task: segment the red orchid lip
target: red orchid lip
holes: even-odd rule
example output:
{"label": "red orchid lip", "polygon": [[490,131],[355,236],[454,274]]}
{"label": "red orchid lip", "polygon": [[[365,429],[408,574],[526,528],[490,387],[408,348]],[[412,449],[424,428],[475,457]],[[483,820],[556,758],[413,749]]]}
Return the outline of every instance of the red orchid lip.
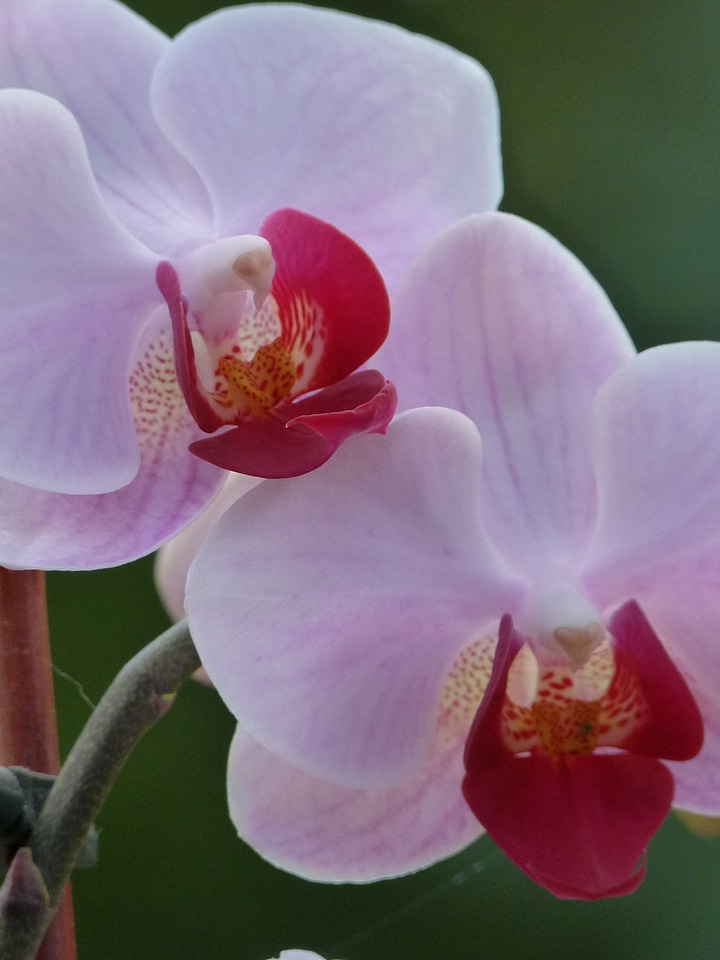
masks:
{"label": "red orchid lip", "polygon": [[[222,395],[204,388],[198,375],[187,313],[192,306],[183,296],[178,275],[168,262],[158,265],[157,284],[168,305],[172,319],[177,377],[190,412],[202,430],[214,436],[190,444],[191,453],[215,465],[236,472],[271,478],[297,476],[321,466],[347,437],[357,433],[384,432],[396,409],[396,389],[376,371],[357,371],[383,343],[389,327],[389,303],[384,284],[372,261],[353,241],[325,222],[295,210],[279,210],[262,224],[261,233],[271,246],[276,267],[268,300],[279,321],[280,338],[259,348],[250,360],[244,361],[235,356],[221,357],[214,375],[229,385],[222,410],[218,404]],[[271,348],[272,355],[260,355]]]}
{"label": "red orchid lip", "polygon": [[674,788],[672,774],[659,760],[629,754],[591,755],[556,758],[537,756],[521,757],[478,774],[469,772],[463,784],[464,797],[493,840],[525,874],[559,898],[592,900],[623,895],[637,888],[644,878],[646,847],[670,810]]}
{"label": "red orchid lip", "polygon": [[[273,479],[302,475],[322,465],[349,436],[362,433],[384,433],[396,409],[397,395],[394,386],[376,371],[361,371],[311,397],[286,406],[278,413],[265,419],[248,418],[236,426],[190,445],[190,450],[204,460],[237,473]],[[312,413],[313,408],[329,407]]]}
{"label": "red orchid lip", "polygon": [[699,752],[703,739],[702,717],[687,686],[636,602],[628,601],[609,619],[615,673],[608,689],[596,705],[598,715],[605,718],[605,727],[620,723],[624,735],[607,740],[618,752],[596,752],[593,744],[584,749],[578,736],[569,741],[567,751],[555,753],[535,744],[529,754],[517,755],[509,749],[503,731],[507,681],[511,664],[525,642],[507,615],[501,622],[497,653],[486,694],[475,718],[466,746],[463,792],[470,807],[495,842],[528,876],[560,898],[591,899],[623,895],[637,888],[644,876],[646,847],[671,807],[674,790],[673,776],[661,759],[689,760]]}

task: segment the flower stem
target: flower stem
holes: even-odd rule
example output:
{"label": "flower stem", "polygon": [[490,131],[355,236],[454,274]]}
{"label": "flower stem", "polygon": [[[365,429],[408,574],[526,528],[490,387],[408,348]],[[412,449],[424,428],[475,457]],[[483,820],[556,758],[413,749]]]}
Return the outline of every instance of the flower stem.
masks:
{"label": "flower stem", "polygon": [[33,865],[24,864],[17,883],[38,887],[30,866],[37,867],[50,906],[47,911],[0,910],[0,957],[4,960],[31,960],[48,920],[57,904],[81,847],[105,799],[124,763],[145,732],[168,711],[179,685],[201,664],[185,622],[173,626],[138,654],[121,670],[91,716],[65,763],[45,803],[30,841]]}
{"label": "flower stem", "polygon": [[[38,772],[56,774],[59,769],[59,754],[47,616],[44,572],[32,570],[10,570],[0,567],[0,722],[0,766],[22,766]],[[71,896],[69,887],[64,895],[62,903],[37,955],[37,960],[75,960],[76,950]]]}
{"label": "flower stem", "polygon": [[0,712],[0,766],[23,766],[35,771],[56,774],[59,769],[59,759],[45,595],[44,572],[32,570],[10,570],[0,567]]}

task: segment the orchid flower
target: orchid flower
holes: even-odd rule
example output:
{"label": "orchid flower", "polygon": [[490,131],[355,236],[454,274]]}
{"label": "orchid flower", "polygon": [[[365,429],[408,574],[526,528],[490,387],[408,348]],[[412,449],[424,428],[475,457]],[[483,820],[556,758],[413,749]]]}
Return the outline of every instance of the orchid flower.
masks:
{"label": "orchid flower", "polygon": [[601,288],[571,254],[539,228],[506,214],[482,214],[452,227],[417,261],[397,299],[394,328],[381,357],[406,405],[442,404],[403,412],[382,436],[353,437],[320,471],[294,480],[264,481],[241,496],[210,531],[189,571],[186,598],[189,623],[205,669],[239,723],[228,762],[230,812],[240,836],[274,864],[314,879],[363,881],[410,872],[454,853],[486,831],[526,874],[559,897],[595,899],[630,892],[642,881],[647,845],[672,805],[700,813],[720,814],[720,444],[713,442],[720,400],[720,343],[686,343],[657,347],[638,354]]}
{"label": "orchid flower", "polygon": [[2,416],[0,420],[0,564],[81,569],[117,564],[151,551],[192,520],[218,490],[228,469],[268,476],[290,476],[316,467],[351,433],[384,429],[394,410],[394,391],[376,371],[353,373],[375,353],[387,331],[388,301],[376,265],[390,287],[434,234],[470,212],[495,208],[501,189],[497,108],[493,85],[479,64],[443,45],[388,25],[304,6],[265,4],[222,10],[190,26],[172,41],[114,0],[5,0],[0,6],[0,220],[0,301]]}

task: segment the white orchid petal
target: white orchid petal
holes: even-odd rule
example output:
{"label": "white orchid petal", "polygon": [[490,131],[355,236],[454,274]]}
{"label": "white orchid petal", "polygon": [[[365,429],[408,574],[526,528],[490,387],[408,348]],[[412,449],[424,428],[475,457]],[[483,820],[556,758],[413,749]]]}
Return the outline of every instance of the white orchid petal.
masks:
{"label": "white orchid petal", "polygon": [[70,113],[57,102],[36,92],[0,91],[0,137],[7,146],[0,154],[0,335],[0,390],[3,400],[3,416],[0,420],[0,475],[17,482],[66,493],[99,493],[121,487],[136,475],[139,459],[138,443],[130,405],[128,378],[136,343],[160,297],[154,283],[154,256],[116,221],[99,195],[79,129]]}
{"label": "white orchid petal", "polygon": [[668,568],[675,568],[682,559],[690,561],[707,546],[720,541],[720,445],[715,441],[720,403],[720,344],[699,342],[666,345],[647,350],[608,380],[596,397],[592,438],[599,499],[598,522],[583,566],[588,585],[608,599],[634,592]]}
{"label": "white orchid petal", "polygon": [[48,492],[0,479],[0,565],[50,569],[92,569],[124,563],[151,552],[188,524],[204,507],[223,483],[224,472],[188,454],[187,447],[200,433],[188,412],[173,374],[172,341],[165,314],[160,310],[143,334],[134,360],[130,391],[141,461],[135,478],[123,488],[107,493],[87,495]]}
{"label": "white orchid petal", "polygon": [[152,116],[149,91],[154,66],[170,45],[170,39],[122,4],[104,0],[4,0],[0,6],[0,87],[24,87],[50,95],[71,110],[82,130],[97,180],[106,202],[128,229],[151,248],[167,256],[201,237],[210,237],[211,217],[209,197],[197,173],[166,139]]}
{"label": "white orchid petal", "polygon": [[474,61],[441,44],[390,25],[309,6],[267,3],[222,10],[194,24],[178,35],[157,68],[152,88],[156,117],[168,137],[197,168],[211,192],[219,235],[256,232],[266,215],[287,205],[321,217],[353,237],[373,258],[391,285],[422,247],[438,232],[468,213],[495,208],[501,193],[498,113],[494,86],[485,71]]}
{"label": "white orchid petal", "polygon": [[231,745],[228,772],[228,793],[231,816],[240,836],[271,863],[309,879],[329,882],[370,881],[412,872],[460,851],[484,832],[464,800],[460,787],[463,778],[462,741],[436,750],[419,774],[394,788],[363,790],[342,787],[317,779],[279,759],[238,729]]}
{"label": "white orchid petal", "polygon": [[595,483],[587,436],[594,394],[611,373],[635,355],[629,337],[600,287],[576,258],[539,227],[506,214],[487,214],[466,220],[436,240],[413,266],[396,300],[390,336],[374,361],[396,385],[403,408],[431,403],[454,407],[474,419],[484,444],[484,513],[489,531],[502,555],[519,569],[534,574],[556,567],[570,570],[584,550],[595,520]]}

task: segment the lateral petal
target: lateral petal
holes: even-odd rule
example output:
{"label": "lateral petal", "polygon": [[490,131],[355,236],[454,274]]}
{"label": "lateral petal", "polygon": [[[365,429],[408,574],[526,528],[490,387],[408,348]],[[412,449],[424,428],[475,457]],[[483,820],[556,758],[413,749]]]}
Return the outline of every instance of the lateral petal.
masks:
{"label": "lateral petal", "polygon": [[0,562],[4,566],[49,569],[92,569],[121,564],[150,553],[188,524],[212,498],[224,480],[224,472],[190,455],[188,445],[199,433],[183,402],[173,371],[172,340],[164,310],[160,310],[144,333],[134,360],[130,390],[140,449],[140,468],[131,483],[116,491],[95,495],[50,493],[0,479]]}
{"label": "lateral petal", "polygon": [[407,782],[392,788],[369,790],[345,788],[314,777],[279,759],[238,728],[231,746],[228,770],[228,793],[231,817],[240,836],[273,865],[309,879],[330,882],[366,882],[407,873],[430,865],[461,850],[484,832],[461,796],[462,742],[436,747],[422,770]]}
{"label": "lateral petal", "polygon": [[108,211],[98,191],[79,129],[71,115],[59,103],[38,93],[18,90],[0,92],[0,137],[7,147],[0,154],[0,218],[4,226],[0,240],[0,384],[4,415],[0,423],[0,475],[17,482],[65,493],[101,493],[124,486],[136,475],[139,460],[138,442],[130,407],[128,380],[134,347],[160,297],[153,289],[154,257],[149,251],[127,233]]}
{"label": "lateral petal", "polygon": [[593,421],[592,446],[598,485],[598,520],[584,563],[584,581],[603,602],[614,602],[619,597],[636,596],[656,579],[669,580],[668,573],[692,562],[720,539],[720,446],[712,441],[717,428],[717,413],[720,408],[720,343],[694,342],[665,345],[646,350],[609,378],[596,397]]}

